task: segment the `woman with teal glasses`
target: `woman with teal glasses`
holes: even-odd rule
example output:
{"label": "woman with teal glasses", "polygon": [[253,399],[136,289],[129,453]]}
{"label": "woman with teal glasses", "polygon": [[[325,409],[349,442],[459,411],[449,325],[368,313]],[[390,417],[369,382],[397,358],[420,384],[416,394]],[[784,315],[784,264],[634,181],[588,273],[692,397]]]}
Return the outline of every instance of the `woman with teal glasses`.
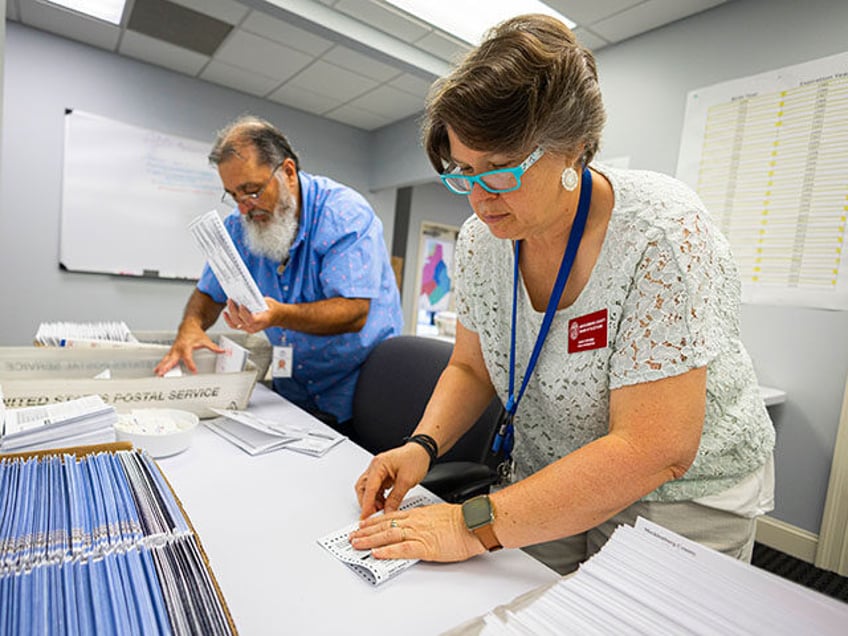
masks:
{"label": "woman with teal glasses", "polygon": [[[456,251],[457,326],[454,353],[410,442],[375,457],[355,486],[364,518],[351,540],[355,548],[371,549],[374,557],[456,561],[502,547],[522,548],[565,574],[601,547],[618,524],[633,524],[639,515],[733,557],[750,560],[756,518],[772,508],[774,432],[759,392],[752,364],[739,338],[740,282],[729,248],[698,197],[682,183],[654,172],[617,170],[593,163],[605,118],[594,58],[562,23],[546,16],[526,14],[502,23],[446,77],[436,82],[429,94],[423,136],[428,156],[449,191],[467,197],[474,214],[462,227]],[[397,510],[405,493],[425,476],[432,458],[444,453],[464,434],[496,393],[505,405],[496,447],[506,457],[503,488],[460,505],[441,504],[407,511]]]}

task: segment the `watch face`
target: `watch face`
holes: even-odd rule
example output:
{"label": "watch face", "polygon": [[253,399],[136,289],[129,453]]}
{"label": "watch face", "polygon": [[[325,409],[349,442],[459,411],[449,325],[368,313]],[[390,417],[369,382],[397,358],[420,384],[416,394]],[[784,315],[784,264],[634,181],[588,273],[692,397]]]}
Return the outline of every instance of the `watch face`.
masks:
{"label": "watch face", "polygon": [[493,518],[491,505],[487,496],[483,495],[468,500],[462,504],[463,517],[467,527],[472,530],[488,524],[492,522]]}

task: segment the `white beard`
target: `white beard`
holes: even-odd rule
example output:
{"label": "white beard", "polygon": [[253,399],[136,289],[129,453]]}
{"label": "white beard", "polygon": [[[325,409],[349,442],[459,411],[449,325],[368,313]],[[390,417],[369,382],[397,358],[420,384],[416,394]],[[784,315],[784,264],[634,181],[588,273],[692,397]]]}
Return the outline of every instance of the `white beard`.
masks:
{"label": "white beard", "polygon": [[298,220],[296,212],[296,206],[294,198],[284,185],[280,187],[281,197],[270,219],[262,223],[252,220],[252,212],[241,215],[241,221],[244,229],[247,245],[251,252],[283,264],[288,259],[289,251],[298,231]]}

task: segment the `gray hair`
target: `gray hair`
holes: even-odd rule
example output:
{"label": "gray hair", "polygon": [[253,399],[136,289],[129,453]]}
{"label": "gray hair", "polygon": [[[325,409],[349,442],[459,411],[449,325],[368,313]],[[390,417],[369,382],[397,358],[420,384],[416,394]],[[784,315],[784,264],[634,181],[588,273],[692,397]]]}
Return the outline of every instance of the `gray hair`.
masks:
{"label": "gray hair", "polygon": [[291,158],[294,162],[297,170],[300,170],[299,160],[286,137],[280,130],[266,120],[250,115],[243,115],[218,132],[216,140],[208,157],[210,163],[216,166],[233,156],[241,157],[240,150],[245,147],[255,148],[260,164],[276,167],[286,159]]}

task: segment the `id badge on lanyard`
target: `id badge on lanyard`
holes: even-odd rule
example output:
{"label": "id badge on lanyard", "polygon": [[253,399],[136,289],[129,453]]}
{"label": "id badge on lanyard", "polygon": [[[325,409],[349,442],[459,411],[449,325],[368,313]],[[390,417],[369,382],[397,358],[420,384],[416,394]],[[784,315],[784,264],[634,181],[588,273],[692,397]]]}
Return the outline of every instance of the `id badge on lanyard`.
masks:
{"label": "id badge on lanyard", "polygon": [[293,365],[293,348],[291,345],[284,344],[273,347],[272,370],[272,378],[288,378],[292,377]]}

